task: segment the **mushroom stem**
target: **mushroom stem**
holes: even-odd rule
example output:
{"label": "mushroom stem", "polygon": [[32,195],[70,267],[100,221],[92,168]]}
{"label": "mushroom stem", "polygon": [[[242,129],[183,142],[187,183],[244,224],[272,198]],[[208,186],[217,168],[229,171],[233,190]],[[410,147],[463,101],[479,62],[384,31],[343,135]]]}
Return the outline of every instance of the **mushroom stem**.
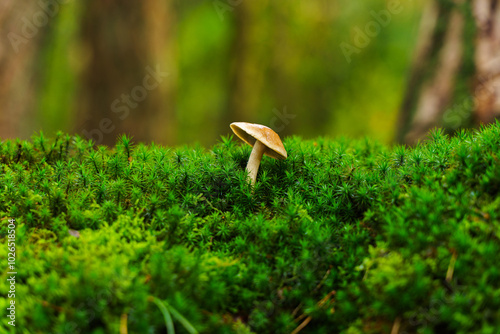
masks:
{"label": "mushroom stem", "polygon": [[266,149],[266,146],[261,142],[257,140],[254,145],[246,167],[251,185],[254,186],[256,181],[257,174],[262,157]]}

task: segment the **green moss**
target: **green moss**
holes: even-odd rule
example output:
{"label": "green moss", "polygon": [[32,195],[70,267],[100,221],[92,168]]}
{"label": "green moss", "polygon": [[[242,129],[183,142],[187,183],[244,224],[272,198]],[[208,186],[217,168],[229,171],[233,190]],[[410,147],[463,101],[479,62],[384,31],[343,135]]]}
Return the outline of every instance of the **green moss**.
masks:
{"label": "green moss", "polygon": [[[0,209],[1,257],[7,258],[7,219],[16,218],[16,329],[21,333],[117,333],[125,325],[130,333],[164,332],[169,329],[215,333],[289,333],[304,323],[303,333],[386,333],[397,323],[408,333],[493,333],[500,328],[500,273],[496,261],[500,248],[500,123],[472,132],[461,132],[451,139],[438,130],[431,133],[431,139],[412,148],[403,147],[387,148],[367,139],[360,141],[318,139],[308,141],[295,137],[284,140],[290,158],[280,161],[264,158],[254,190],[248,184],[244,170],[251,148],[225,137],[209,151],[200,147],[173,148],[132,143],[131,138],[121,137],[115,148],[96,147],[80,138],[61,134],[50,140],[40,134],[31,141],[3,141],[0,145]],[[3,296],[8,291],[7,272],[3,271],[0,286]],[[1,320],[2,332],[11,330],[6,317]],[[5,309],[9,299],[0,299],[0,307]]]}

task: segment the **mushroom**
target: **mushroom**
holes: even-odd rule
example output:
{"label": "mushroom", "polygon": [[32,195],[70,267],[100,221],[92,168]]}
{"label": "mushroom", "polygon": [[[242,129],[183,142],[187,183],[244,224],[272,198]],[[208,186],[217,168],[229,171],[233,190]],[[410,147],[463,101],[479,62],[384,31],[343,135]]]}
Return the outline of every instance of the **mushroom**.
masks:
{"label": "mushroom", "polygon": [[258,170],[262,157],[264,154],[272,158],[282,160],[287,158],[287,153],[277,133],[270,128],[262,125],[244,122],[235,122],[230,124],[232,131],[241,139],[248,144],[253,147],[249,160],[246,167],[252,187],[255,184]]}

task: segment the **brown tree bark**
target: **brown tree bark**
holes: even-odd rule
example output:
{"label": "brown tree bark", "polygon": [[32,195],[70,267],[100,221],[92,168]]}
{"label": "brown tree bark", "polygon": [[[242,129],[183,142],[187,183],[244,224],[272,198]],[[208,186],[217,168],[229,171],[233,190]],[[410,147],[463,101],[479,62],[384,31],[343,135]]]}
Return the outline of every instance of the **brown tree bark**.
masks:
{"label": "brown tree bark", "polygon": [[142,1],[92,0],[87,3],[82,25],[82,36],[89,60],[84,72],[83,85],[79,98],[80,125],[78,131],[98,144],[114,145],[117,135],[124,133],[132,134],[136,141],[153,141],[163,143],[173,143],[175,124],[173,93],[175,82],[175,69],[174,65],[175,49],[173,34],[175,15],[172,6],[172,1],[162,1],[146,0]]}
{"label": "brown tree bark", "polygon": [[400,110],[396,131],[396,139],[399,143],[404,142],[404,138],[408,130],[411,121],[413,110],[417,100],[418,96],[415,92],[418,90],[420,84],[422,83],[424,71],[432,55],[432,51],[437,43],[436,28],[439,19],[440,9],[437,2],[433,1],[428,1],[423,12],[420,23],[418,38],[412,62],[411,69],[406,87],[406,90]]}
{"label": "brown tree bark", "polygon": [[475,99],[475,118],[478,123],[487,123],[492,122],[495,118],[500,116],[500,1],[496,0],[475,0],[473,3],[473,11],[477,29],[475,57],[476,72]]}
{"label": "brown tree bark", "polygon": [[39,28],[33,21],[34,14],[42,15],[43,13],[37,2],[10,0],[2,0],[0,4],[0,27],[2,38],[0,46],[0,139],[20,137],[25,138],[31,134],[34,124],[30,123],[34,110],[34,99],[37,83],[34,69],[36,64],[40,41],[45,33],[45,25],[39,22]]}
{"label": "brown tree bark", "polygon": [[[462,63],[463,53],[463,38],[465,19],[458,8],[454,8],[448,13],[443,13],[444,9],[436,3],[430,5],[431,9],[423,18],[422,25],[429,28],[423,28],[419,43],[420,47],[417,50],[416,57],[421,59],[415,61],[410,82],[402,108],[400,122],[399,140],[407,144],[413,144],[420,139],[433,127],[437,125],[452,98],[457,74]],[[446,28],[442,39],[436,30],[439,26],[439,19],[446,20]],[[435,60],[428,55],[428,45],[432,45],[434,50],[440,50],[435,55]],[[405,123],[411,118],[409,129],[404,135]],[[426,78],[421,80],[419,84],[415,84],[416,80],[424,77],[423,73],[427,74]],[[431,42],[427,41],[432,35]],[[411,111],[414,103],[414,112]]]}
{"label": "brown tree bark", "polygon": [[[463,38],[465,19],[457,7],[452,9],[449,16],[443,15],[439,0],[430,1],[430,5],[438,9],[425,13],[421,22],[430,21],[434,22],[431,32],[421,34],[420,45],[433,45],[429,49],[440,49],[436,62],[424,52],[420,52],[421,48],[417,48],[416,58],[409,81],[408,88],[400,113],[400,121],[398,125],[398,141],[411,144],[422,138],[433,126],[438,126],[445,111],[453,96],[457,74],[460,70],[464,45]],[[474,47],[474,61],[475,67],[474,86],[470,94],[474,100],[473,115],[476,123],[489,123],[500,116],[500,0],[474,0],[466,4],[473,10],[473,19],[477,30]],[[445,22],[447,28],[443,39],[436,38],[436,29]],[[463,0],[456,0],[457,5],[465,4]],[[427,79],[419,80],[425,77],[426,73],[431,73]]]}

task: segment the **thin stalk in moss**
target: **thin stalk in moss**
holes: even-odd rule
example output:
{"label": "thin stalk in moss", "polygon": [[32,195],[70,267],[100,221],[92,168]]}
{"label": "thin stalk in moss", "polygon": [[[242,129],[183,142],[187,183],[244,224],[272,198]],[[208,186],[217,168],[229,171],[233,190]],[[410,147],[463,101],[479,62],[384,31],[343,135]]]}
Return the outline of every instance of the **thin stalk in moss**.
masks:
{"label": "thin stalk in moss", "polygon": [[162,302],[162,301],[157,298],[151,296],[150,298],[149,296],[149,300],[155,303],[163,314],[167,330],[167,334],[171,333],[175,334],[175,330],[172,319],[171,315],[168,309]]}
{"label": "thin stalk in moss", "polygon": [[163,302],[157,298],[153,296],[149,296],[148,300],[153,302],[157,305],[164,316],[167,328],[167,333],[175,333],[173,325],[172,316],[183,325],[184,328],[191,334],[198,334],[198,332],[190,322],[186,319],[174,308],[165,301]]}

